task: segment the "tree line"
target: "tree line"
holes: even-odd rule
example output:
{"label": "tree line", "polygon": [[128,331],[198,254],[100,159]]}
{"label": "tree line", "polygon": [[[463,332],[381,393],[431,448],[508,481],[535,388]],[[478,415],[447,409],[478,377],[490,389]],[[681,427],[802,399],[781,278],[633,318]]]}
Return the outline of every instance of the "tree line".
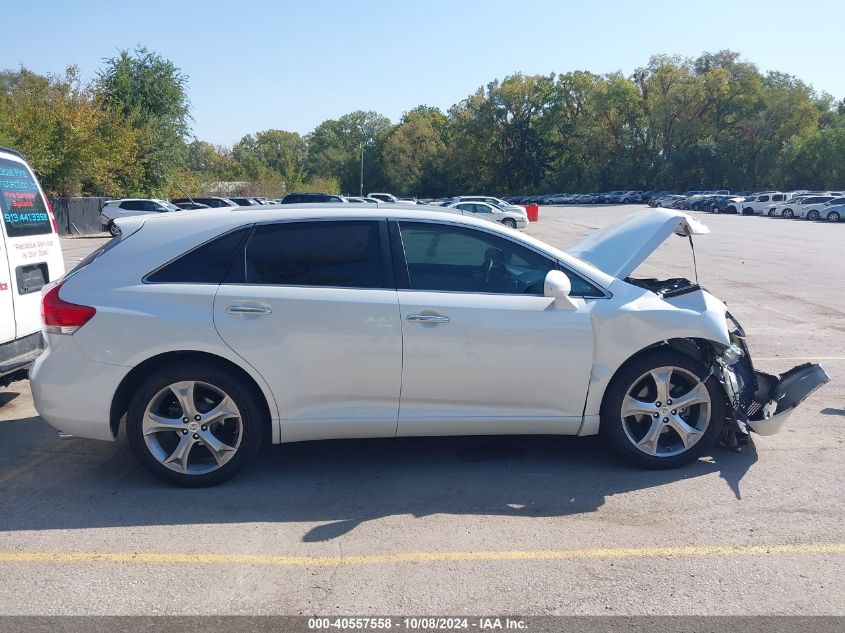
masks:
{"label": "tree line", "polygon": [[36,74],[25,68],[0,72],[0,144],[25,152],[46,190],[58,195],[161,196],[200,192],[221,182],[242,182],[242,193],[273,195],[302,190],[357,194],[360,186],[362,158],[365,190],[387,190],[401,195],[440,196],[461,192],[509,193],[584,192],[614,189],[825,189],[845,187],[845,104],[788,74],[762,71],[735,52],[705,53],[695,59],[658,55],[631,75],[578,71],[545,75],[514,74],[481,87],[445,112],[423,104],[405,113],[396,124],[376,112],[356,111],[321,123],[307,135],[275,128],[246,135],[229,148],[192,137],[187,77],[171,61],[141,47],[106,60],[93,81],[83,83],[75,66],[60,76]]}

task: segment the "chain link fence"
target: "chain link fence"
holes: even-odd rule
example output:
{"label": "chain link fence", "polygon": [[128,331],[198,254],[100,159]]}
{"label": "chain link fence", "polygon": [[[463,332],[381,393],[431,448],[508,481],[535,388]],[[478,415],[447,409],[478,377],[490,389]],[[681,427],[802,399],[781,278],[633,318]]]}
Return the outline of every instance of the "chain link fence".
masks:
{"label": "chain link fence", "polygon": [[100,215],[100,210],[109,198],[99,197],[60,197],[50,199],[60,235],[82,235],[99,233],[103,231]]}

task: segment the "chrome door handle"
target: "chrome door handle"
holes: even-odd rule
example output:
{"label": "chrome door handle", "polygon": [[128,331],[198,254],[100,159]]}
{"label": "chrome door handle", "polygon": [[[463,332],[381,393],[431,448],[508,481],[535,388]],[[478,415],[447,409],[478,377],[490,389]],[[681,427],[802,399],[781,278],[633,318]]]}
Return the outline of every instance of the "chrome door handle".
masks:
{"label": "chrome door handle", "polygon": [[227,314],[234,315],[246,314],[267,315],[272,313],[272,309],[267,307],[250,306],[234,304],[227,307],[226,310]]}
{"label": "chrome door handle", "polygon": [[437,315],[417,314],[410,314],[406,316],[406,320],[410,322],[417,322],[440,323],[448,323],[450,320],[448,316]]}

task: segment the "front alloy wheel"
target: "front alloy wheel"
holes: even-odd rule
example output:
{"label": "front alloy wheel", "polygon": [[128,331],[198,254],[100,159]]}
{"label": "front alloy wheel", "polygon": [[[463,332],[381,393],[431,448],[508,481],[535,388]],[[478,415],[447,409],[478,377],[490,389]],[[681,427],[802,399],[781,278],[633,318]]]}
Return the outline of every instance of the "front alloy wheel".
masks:
{"label": "front alloy wheel", "polygon": [[810,210],[807,214],[807,218],[808,220],[812,220],[814,221],[819,219],[819,211],[815,210]]}
{"label": "front alloy wheel", "polygon": [[835,223],[840,221],[840,213],[835,211],[831,211],[827,216],[827,220],[830,222],[834,222]]}
{"label": "front alloy wheel", "polygon": [[691,358],[670,350],[659,350],[642,356],[621,369],[608,387],[602,408],[601,433],[614,449],[639,465],[654,468],[666,468],[678,466],[695,460],[711,446],[721,430],[724,417],[724,397],[719,384],[704,367]]}
{"label": "front alloy wheel", "polygon": [[623,400],[620,412],[623,429],[629,441],[639,450],[648,455],[663,457],[675,456],[694,446],[702,437],[709,423],[711,400],[704,383],[694,374],[686,369],[670,366],[665,366],[650,370],[636,379]]}
{"label": "front alloy wheel", "polygon": [[265,415],[257,404],[262,396],[240,380],[219,368],[198,363],[179,363],[156,371],[141,384],[131,401],[127,415],[127,434],[131,448],[142,465],[154,475],[169,483],[189,487],[212,485],[221,482],[237,473],[254,455],[261,442]]}

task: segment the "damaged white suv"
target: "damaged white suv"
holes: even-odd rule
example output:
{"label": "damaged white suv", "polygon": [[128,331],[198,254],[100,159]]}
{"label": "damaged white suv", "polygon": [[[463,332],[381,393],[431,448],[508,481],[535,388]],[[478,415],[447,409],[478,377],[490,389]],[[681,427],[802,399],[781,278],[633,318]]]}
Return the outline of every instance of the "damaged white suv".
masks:
{"label": "damaged white suv", "polygon": [[[153,474],[176,485],[197,486],[219,483],[245,466],[265,437],[276,443],[335,438],[492,434],[601,434],[615,450],[645,467],[671,468],[698,458],[718,440],[737,442],[751,429],[764,435],[776,432],[797,405],[828,378],[818,365],[803,365],[778,377],[754,371],[742,330],[719,300],[687,279],[633,279],[631,273],[666,237],[709,232],[685,213],[661,208],[636,215],[586,238],[567,253],[498,225],[425,207],[381,205],[366,209],[288,205],[283,209],[232,208],[118,219],[121,235],[45,291],[42,303],[47,347],[31,371],[36,408],[46,421],[65,434],[112,441],[123,423],[136,458]],[[490,378],[504,371],[508,377],[504,385]]]}

